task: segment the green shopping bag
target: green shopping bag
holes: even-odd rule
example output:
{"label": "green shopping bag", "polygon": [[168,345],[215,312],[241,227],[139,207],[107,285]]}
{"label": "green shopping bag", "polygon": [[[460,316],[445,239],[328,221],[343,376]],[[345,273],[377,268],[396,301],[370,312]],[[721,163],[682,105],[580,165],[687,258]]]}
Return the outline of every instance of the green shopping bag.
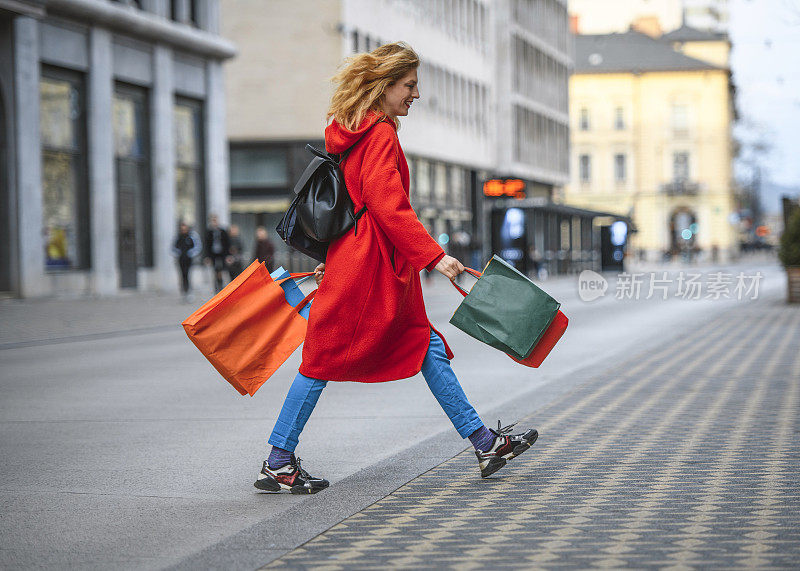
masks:
{"label": "green shopping bag", "polygon": [[560,304],[510,264],[495,255],[489,262],[475,284],[451,317],[450,323],[476,339],[520,359],[526,359],[557,314]]}

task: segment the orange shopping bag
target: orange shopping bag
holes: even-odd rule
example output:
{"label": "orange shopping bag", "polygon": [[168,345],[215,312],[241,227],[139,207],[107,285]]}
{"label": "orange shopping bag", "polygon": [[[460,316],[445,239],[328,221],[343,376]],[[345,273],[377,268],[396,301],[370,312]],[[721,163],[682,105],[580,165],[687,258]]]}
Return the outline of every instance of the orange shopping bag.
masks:
{"label": "orange shopping bag", "polygon": [[182,324],[189,338],[223,377],[243,395],[253,395],[302,343],[306,335],[307,321],[298,313],[313,297],[317,290],[313,291],[300,303],[294,307],[287,302],[280,284],[287,279],[307,276],[313,273],[292,274],[290,278],[274,281],[263,263],[256,260],[221,291],[192,314]]}

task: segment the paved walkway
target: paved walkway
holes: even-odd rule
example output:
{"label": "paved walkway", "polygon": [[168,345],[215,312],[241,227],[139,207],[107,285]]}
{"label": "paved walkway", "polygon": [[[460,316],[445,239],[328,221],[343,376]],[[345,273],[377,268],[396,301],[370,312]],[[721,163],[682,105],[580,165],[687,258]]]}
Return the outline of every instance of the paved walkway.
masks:
{"label": "paved walkway", "polygon": [[487,480],[480,480],[475,455],[469,449],[402,486],[398,490],[264,567],[268,568],[360,569],[377,568],[624,568],[796,568],[800,552],[800,374],[800,309],[772,301],[736,307],[659,350],[636,355],[612,370],[604,371],[519,424],[537,426],[541,437],[532,449]]}

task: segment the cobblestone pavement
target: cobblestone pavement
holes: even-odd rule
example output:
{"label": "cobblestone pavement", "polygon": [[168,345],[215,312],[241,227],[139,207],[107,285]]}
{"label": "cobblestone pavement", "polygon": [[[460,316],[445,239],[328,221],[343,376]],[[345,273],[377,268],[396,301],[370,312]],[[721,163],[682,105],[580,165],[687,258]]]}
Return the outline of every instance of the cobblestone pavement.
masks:
{"label": "cobblestone pavement", "polygon": [[800,309],[775,302],[758,302],[729,311],[657,351],[632,356],[615,368],[604,372],[519,424],[537,426],[541,437],[534,447],[489,479],[481,480],[473,451],[466,450],[265,567],[330,569],[405,568],[672,568],[796,568],[800,552],[800,456],[798,394],[800,386]]}

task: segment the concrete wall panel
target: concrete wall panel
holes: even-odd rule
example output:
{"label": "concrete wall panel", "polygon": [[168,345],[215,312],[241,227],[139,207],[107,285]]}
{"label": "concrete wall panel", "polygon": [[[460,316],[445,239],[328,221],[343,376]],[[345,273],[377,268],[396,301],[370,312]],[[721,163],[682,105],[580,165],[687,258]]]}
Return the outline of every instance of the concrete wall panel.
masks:
{"label": "concrete wall panel", "polygon": [[87,71],[89,64],[89,56],[87,32],[77,27],[59,24],[44,22],[41,26],[40,42],[41,58],[42,62],[82,71]]}
{"label": "concrete wall panel", "polygon": [[182,54],[175,54],[173,63],[174,81],[174,89],[177,94],[197,98],[204,98],[206,94],[206,83],[205,64],[203,60]]}
{"label": "concrete wall panel", "polygon": [[42,233],[42,212],[41,167],[42,159],[39,132],[40,111],[39,106],[39,44],[40,26],[35,19],[28,17],[17,17],[14,22],[14,49],[15,67],[14,71],[15,105],[16,168],[19,230],[18,234],[20,278],[19,293],[24,297],[42,295],[48,291],[44,271],[45,260]]}
{"label": "concrete wall panel", "polygon": [[113,65],[115,78],[138,85],[150,86],[152,82],[152,55],[151,50],[147,44],[126,38],[116,37],[113,44]]}
{"label": "concrete wall panel", "polygon": [[112,121],[113,78],[112,73],[112,37],[109,31],[99,28],[91,28],[91,72],[89,76],[88,135],[88,158],[91,213],[91,252],[93,283],[93,294],[112,295],[118,289],[117,243],[117,211],[113,132],[110,128]]}
{"label": "concrete wall panel", "polygon": [[225,77],[228,93],[228,135],[231,140],[266,139],[319,139],[325,127],[325,117],[332,89],[330,78],[341,60],[343,41],[337,26],[342,20],[342,2],[338,0],[319,0],[312,2],[297,2],[293,0],[273,0],[265,10],[263,0],[221,0],[223,36],[235,39],[241,55],[225,65]]}

